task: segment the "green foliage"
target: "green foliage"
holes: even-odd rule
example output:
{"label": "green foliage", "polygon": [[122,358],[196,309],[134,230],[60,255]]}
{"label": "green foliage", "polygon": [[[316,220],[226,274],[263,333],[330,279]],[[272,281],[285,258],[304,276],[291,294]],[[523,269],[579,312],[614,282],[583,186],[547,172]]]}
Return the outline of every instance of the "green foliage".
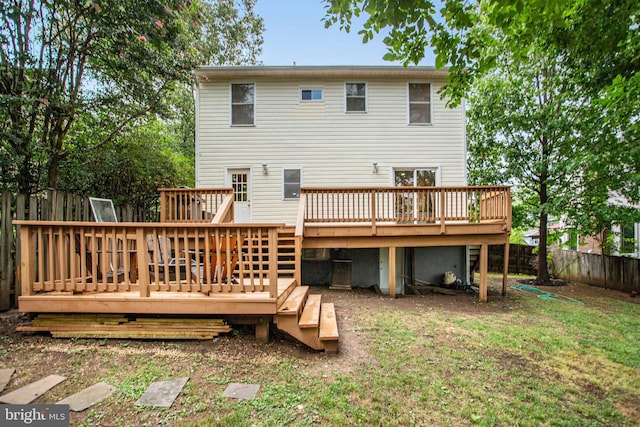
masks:
{"label": "green foliage", "polygon": [[62,169],[60,184],[76,193],[113,199],[116,204],[129,204],[149,209],[155,205],[158,195],[158,188],[169,188],[194,185],[194,166],[192,160],[179,152],[174,145],[177,137],[167,129],[167,125],[159,120],[154,120],[116,137],[113,142],[95,149],[90,158],[71,156],[70,160],[75,162]]}
{"label": "green foliage", "polygon": [[[337,23],[348,31],[353,17],[365,16],[362,32],[369,39],[385,27],[391,32],[384,40],[389,49],[386,59],[401,60],[406,66],[423,58],[426,45],[435,48],[437,69],[448,65],[451,74],[443,92],[454,105],[465,97],[470,100],[469,123],[470,182],[491,184],[512,183],[530,191],[523,208],[539,217],[541,233],[541,256],[546,249],[547,216],[567,217],[567,224],[583,234],[596,234],[619,221],[640,221],[640,126],[640,31],[640,3],[633,0],[610,0],[602,2],[575,0],[546,1],[500,0],[478,1],[446,0],[437,12],[433,2],[386,0],[328,0],[327,26]],[[540,280],[546,277],[546,265],[540,264]],[[624,208],[636,204],[636,209]]]}
{"label": "green foliage", "polygon": [[526,231],[526,229],[518,228],[514,227],[511,231],[511,236],[510,234],[509,242],[512,244],[525,244],[524,235]]}
{"label": "green foliage", "polygon": [[[99,0],[84,3],[62,0],[25,2],[17,0],[8,0],[0,4],[0,103],[0,176],[3,184],[23,193],[32,193],[44,187],[57,187],[61,164],[69,162],[68,156],[82,152],[88,157],[97,149],[112,142],[126,129],[145,123],[147,115],[168,119],[184,109],[184,105],[174,105],[174,100],[192,92],[193,68],[203,64],[233,64],[254,62],[261,45],[262,21],[253,14],[254,0],[192,1],[169,0],[162,2]],[[186,148],[193,123],[187,120],[182,123],[183,130],[181,147]]]}

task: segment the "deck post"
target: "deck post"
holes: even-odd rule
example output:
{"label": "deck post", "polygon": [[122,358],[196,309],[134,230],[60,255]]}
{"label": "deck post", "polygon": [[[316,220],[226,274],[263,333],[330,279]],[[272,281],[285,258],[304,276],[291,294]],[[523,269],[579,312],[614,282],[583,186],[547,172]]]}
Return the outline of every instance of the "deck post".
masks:
{"label": "deck post", "polygon": [[376,191],[372,190],[370,193],[371,206],[370,208],[371,218],[372,234],[374,237],[377,233],[376,216],[377,216],[376,207]]}
{"label": "deck post", "polygon": [[301,276],[301,263],[302,255],[303,237],[295,235],[295,266],[294,279],[298,285],[302,285]]}
{"label": "deck post", "polygon": [[262,343],[269,343],[269,335],[270,323],[269,319],[259,318],[255,326],[256,337],[256,341]]}
{"label": "deck post", "polygon": [[389,295],[394,298],[396,297],[396,247],[390,247],[389,250]]}
{"label": "deck post", "polygon": [[488,263],[488,244],[484,243],[480,247],[480,278],[479,297],[481,302],[487,302],[488,287],[487,283]]}
{"label": "deck post", "polygon": [[144,228],[138,228],[136,232],[136,246],[137,254],[138,276],[138,280],[140,297],[145,298],[150,296],[149,280],[148,255],[146,250],[147,244]]}
{"label": "deck post", "polygon": [[[20,255],[21,263],[20,267],[21,271],[20,275],[21,283],[21,295],[26,296],[33,295],[31,285],[35,279],[34,275],[35,269],[35,260],[33,256],[35,252],[33,234],[31,228],[26,225],[22,225],[20,229],[21,251]],[[40,250],[40,256],[43,256],[44,251]],[[42,241],[38,243],[42,246]]]}
{"label": "deck post", "polygon": [[277,246],[278,238],[278,231],[276,227],[272,227],[268,229],[269,261],[269,293],[271,298],[277,298],[278,288],[278,244]]}
{"label": "deck post", "polygon": [[441,229],[439,233],[444,234],[446,230],[446,226],[445,222],[446,218],[445,211],[445,192],[441,188],[440,193],[440,221]]}
{"label": "deck post", "polygon": [[503,276],[502,297],[506,296],[507,282],[508,278],[509,258],[509,253],[510,247],[509,236],[508,234],[504,245],[504,261],[503,272]]}

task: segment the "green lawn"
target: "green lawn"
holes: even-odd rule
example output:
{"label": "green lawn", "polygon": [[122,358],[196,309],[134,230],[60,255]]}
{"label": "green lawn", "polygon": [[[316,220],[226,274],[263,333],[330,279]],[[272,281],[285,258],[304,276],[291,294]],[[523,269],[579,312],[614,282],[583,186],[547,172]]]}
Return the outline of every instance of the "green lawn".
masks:
{"label": "green lawn", "polygon": [[265,366],[243,377],[243,381],[263,381],[263,387],[256,401],[230,402],[220,399],[215,402],[216,414],[194,425],[379,425],[390,426],[461,425],[506,426],[527,425],[592,426],[637,425],[640,405],[640,305],[609,299],[585,297],[585,305],[545,300],[511,291],[507,300],[495,296],[485,309],[470,315],[421,305],[414,310],[397,310],[391,305],[373,311],[363,306],[357,312],[358,333],[369,343],[369,359],[355,366],[353,371],[328,375],[323,371],[298,369],[300,361],[289,357],[278,358],[272,366]]}
{"label": "green lawn", "polygon": [[[585,304],[539,299],[536,295],[510,289],[506,298],[499,296],[500,278],[491,276],[489,304],[478,303],[477,296],[467,294],[408,296],[393,299],[365,291],[343,292],[314,289],[336,305],[341,337],[341,352],[334,356],[314,352],[283,336],[275,336],[267,346],[256,342],[250,329],[241,329],[211,342],[177,342],[97,340],[56,340],[47,336],[12,334],[0,336],[0,368],[11,367],[18,369],[7,391],[53,373],[68,377],[34,403],[52,403],[101,380],[116,386],[117,394],[83,412],[71,414],[71,425],[138,426],[166,425],[175,426],[468,426],[631,426],[640,424],[640,302],[620,293],[576,285],[545,289],[570,296]],[[172,407],[167,409],[134,406],[150,382],[185,377],[191,378]],[[255,400],[231,400],[221,394],[230,382],[261,384]]]}

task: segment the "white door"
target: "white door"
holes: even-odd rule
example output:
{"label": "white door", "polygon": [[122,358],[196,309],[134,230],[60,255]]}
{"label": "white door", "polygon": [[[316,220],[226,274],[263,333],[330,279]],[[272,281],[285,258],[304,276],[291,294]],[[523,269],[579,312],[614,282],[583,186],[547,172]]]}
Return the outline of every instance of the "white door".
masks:
{"label": "white door", "polygon": [[234,191],[234,223],[251,223],[251,196],[250,173],[250,169],[228,169],[228,181],[233,189]]}

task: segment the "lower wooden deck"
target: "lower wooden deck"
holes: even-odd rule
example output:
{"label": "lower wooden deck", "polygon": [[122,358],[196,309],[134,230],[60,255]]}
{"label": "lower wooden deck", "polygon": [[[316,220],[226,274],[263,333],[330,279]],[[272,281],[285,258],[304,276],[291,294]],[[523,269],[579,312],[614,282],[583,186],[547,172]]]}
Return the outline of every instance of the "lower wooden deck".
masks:
{"label": "lower wooden deck", "polygon": [[223,315],[275,315],[278,309],[297,285],[294,278],[278,278],[277,283],[277,297],[271,297],[268,292],[220,292],[207,294],[195,292],[150,291],[149,297],[141,296],[140,292],[133,291],[123,292],[102,292],[78,293],[54,291],[19,297],[19,311],[31,313],[105,313],[162,314]]}

